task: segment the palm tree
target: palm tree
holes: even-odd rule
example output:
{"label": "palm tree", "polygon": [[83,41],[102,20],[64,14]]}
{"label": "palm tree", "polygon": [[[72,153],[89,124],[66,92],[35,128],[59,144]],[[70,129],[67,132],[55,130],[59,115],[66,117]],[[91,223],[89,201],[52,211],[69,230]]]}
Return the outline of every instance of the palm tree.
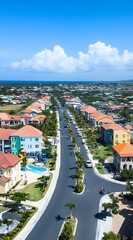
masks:
{"label": "palm tree", "polygon": [[22,167],[25,167],[25,184],[26,182],[26,177],[27,179],[26,172],[26,167],[28,163],[28,160],[26,156],[22,158]]}
{"label": "palm tree", "polygon": [[68,206],[70,210],[70,218],[72,218],[72,209],[73,207],[76,211],[77,207],[76,205],[73,201],[72,203],[68,203],[64,205],[67,206]]}

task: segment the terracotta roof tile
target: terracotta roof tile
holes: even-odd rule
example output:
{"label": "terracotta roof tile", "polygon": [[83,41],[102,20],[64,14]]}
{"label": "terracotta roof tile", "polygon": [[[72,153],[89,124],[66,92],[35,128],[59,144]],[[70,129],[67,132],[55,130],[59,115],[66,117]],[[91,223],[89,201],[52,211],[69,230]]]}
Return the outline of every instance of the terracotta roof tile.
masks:
{"label": "terracotta roof tile", "polygon": [[17,131],[13,129],[0,129],[0,140],[9,140],[9,138],[11,135],[12,134]]}
{"label": "terracotta roof tile", "polygon": [[33,121],[44,121],[46,117],[45,115],[39,115],[35,116],[32,120]]}
{"label": "terracotta roof tile", "polygon": [[133,156],[133,145],[131,144],[126,143],[122,143],[114,146],[113,147],[117,153],[121,156]]}
{"label": "terracotta roof tile", "polygon": [[27,125],[23,127],[18,130],[15,130],[17,131],[13,133],[12,136],[17,136],[24,137],[29,136],[27,137],[38,136],[42,136],[42,132],[36,128],[30,125]]}
{"label": "terracotta roof tile", "polygon": [[126,130],[127,129],[131,129],[129,130],[133,129],[133,126],[131,125],[125,125]]}
{"label": "terracotta roof tile", "polygon": [[88,108],[84,111],[91,114],[92,113],[96,112],[97,110],[95,108],[92,107]]}
{"label": "terracotta roof tile", "polygon": [[79,108],[82,110],[92,107],[88,105],[89,106],[83,106]]}
{"label": "terracotta roof tile", "polygon": [[21,119],[23,117],[27,117],[32,118],[32,116],[28,114],[24,114],[20,115]]}
{"label": "terracotta roof tile", "polygon": [[6,183],[6,182],[10,181],[10,178],[5,178],[7,177],[3,176],[1,178],[0,176],[0,180]]}
{"label": "terracotta roof tile", "polygon": [[12,167],[16,165],[17,163],[21,161],[21,158],[18,157],[10,153],[6,153],[8,154],[1,152],[0,153],[0,167],[4,168],[5,169],[9,168],[7,167]]}
{"label": "terracotta roof tile", "polygon": [[109,129],[116,130],[122,130],[128,133],[129,134],[131,133],[125,129],[120,125],[118,124],[113,123],[111,124],[106,124],[102,125],[103,128],[107,130]]}

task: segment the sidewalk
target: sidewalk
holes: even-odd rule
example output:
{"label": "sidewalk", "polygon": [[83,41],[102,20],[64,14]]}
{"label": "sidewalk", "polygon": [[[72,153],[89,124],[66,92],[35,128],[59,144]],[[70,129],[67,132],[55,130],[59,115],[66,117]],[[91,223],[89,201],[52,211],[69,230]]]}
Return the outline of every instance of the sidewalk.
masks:
{"label": "sidewalk", "polygon": [[[57,140],[58,140],[57,145],[57,154],[56,169],[57,170],[53,171],[53,177],[51,181],[51,183],[44,197],[40,200],[36,202],[32,202],[27,200],[28,201],[22,202],[22,203],[26,205],[34,206],[38,208],[37,212],[36,212],[26,225],[22,230],[16,237],[15,240],[23,240],[27,238],[27,237],[34,227],[39,220],[46,209],[53,194],[55,189],[59,174],[60,168],[60,159],[61,161],[60,154],[60,131],[58,131],[58,135]],[[60,128],[60,125],[58,111],[57,113],[58,129]]]}
{"label": "sidewalk", "polygon": [[103,236],[104,231],[105,232],[107,233],[111,231],[112,229],[112,215],[108,215],[108,216],[103,213],[101,213],[103,209],[102,204],[106,202],[107,203],[109,203],[111,201],[109,196],[107,195],[106,195],[102,197],[99,204],[99,212],[97,225],[96,238],[95,240],[101,240]]}

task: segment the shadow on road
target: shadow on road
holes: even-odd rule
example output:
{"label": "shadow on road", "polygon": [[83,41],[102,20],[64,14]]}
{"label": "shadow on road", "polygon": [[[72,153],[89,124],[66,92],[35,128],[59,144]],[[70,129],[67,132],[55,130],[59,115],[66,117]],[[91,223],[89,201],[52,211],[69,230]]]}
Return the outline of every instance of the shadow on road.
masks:
{"label": "shadow on road", "polygon": [[74,189],[74,186],[70,185],[67,186]]}
{"label": "shadow on road", "polygon": [[106,217],[109,216],[111,217],[112,215],[108,212],[103,212],[105,211],[101,212],[100,212],[94,215],[95,217],[96,218],[101,220],[106,221]]}
{"label": "shadow on road", "polygon": [[60,214],[55,217],[56,221],[63,220],[66,218],[61,217]]}
{"label": "shadow on road", "polygon": [[78,168],[76,167],[70,167],[69,169],[71,170],[76,169]]}

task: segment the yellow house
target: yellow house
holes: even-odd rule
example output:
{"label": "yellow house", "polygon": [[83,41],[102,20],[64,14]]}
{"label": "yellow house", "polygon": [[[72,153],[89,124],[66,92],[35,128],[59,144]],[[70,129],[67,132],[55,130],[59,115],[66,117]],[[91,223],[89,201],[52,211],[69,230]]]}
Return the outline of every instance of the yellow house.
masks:
{"label": "yellow house", "polygon": [[20,164],[21,158],[18,157],[10,153],[5,154],[7,153],[0,152],[0,193],[5,193],[11,189],[20,179],[21,175],[20,171],[21,167]]}
{"label": "yellow house", "polygon": [[106,144],[110,144],[114,145],[122,143],[130,143],[131,139],[131,133],[122,127],[121,125],[113,123],[114,124],[105,124],[101,126],[101,136],[102,142],[103,140]]}

